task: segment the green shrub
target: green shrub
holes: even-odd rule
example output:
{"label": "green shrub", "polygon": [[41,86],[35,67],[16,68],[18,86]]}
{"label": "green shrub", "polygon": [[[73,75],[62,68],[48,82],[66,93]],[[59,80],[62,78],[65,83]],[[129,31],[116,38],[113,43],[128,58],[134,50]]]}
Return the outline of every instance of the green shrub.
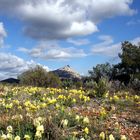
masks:
{"label": "green shrub", "polygon": [[99,82],[98,83],[94,82],[93,81],[93,86],[92,90],[89,90],[89,96],[92,97],[103,97],[105,94],[106,93],[108,92],[111,86],[111,85],[107,79],[103,78],[99,79]]}
{"label": "green shrub", "polygon": [[110,86],[110,84],[108,80],[108,79],[103,78],[101,79],[100,79],[98,83],[95,83],[94,87],[96,94],[96,96],[101,97],[103,97],[105,93],[109,90]]}
{"label": "green shrub", "polygon": [[24,72],[20,75],[19,75],[18,79],[20,80],[20,84],[24,85],[28,85],[42,87],[60,87],[61,83],[61,82],[58,76],[50,72],[48,72],[40,66],[35,66],[37,67],[28,70]]}

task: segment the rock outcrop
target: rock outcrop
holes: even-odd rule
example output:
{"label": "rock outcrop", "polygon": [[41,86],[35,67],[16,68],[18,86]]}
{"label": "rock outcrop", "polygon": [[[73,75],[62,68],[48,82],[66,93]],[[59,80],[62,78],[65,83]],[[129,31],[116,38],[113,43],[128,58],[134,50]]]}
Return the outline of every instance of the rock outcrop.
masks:
{"label": "rock outcrop", "polygon": [[53,71],[52,72],[56,74],[62,79],[77,79],[77,80],[81,79],[80,73],[79,75],[76,71],[75,71],[68,65],[64,67]]}

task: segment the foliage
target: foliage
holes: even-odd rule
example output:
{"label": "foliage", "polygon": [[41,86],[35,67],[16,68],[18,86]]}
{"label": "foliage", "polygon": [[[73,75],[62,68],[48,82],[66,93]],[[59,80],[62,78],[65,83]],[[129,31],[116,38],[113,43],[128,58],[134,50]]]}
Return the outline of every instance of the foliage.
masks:
{"label": "foliage", "polygon": [[118,64],[114,66],[114,74],[126,74],[131,76],[132,80],[135,80],[133,79],[138,78],[139,80],[140,76],[139,77],[140,73],[140,54],[139,56],[140,52],[140,46],[138,46],[134,45],[127,41],[126,40],[123,44],[122,42],[122,52],[123,53],[119,54],[119,56],[121,60],[122,61]]}
{"label": "foliage", "polygon": [[92,80],[85,80],[83,84],[84,88],[87,89],[93,89],[94,87],[94,81]]}
{"label": "foliage", "polygon": [[[135,80],[136,82],[136,79],[140,80],[140,54],[139,56],[140,52],[140,46],[138,46],[134,45],[127,41],[126,41],[122,43],[122,53],[119,54],[119,56],[121,60],[121,62],[113,66],[112,74],[110,79],[116,81],[114,80],[119,80],[120,82],[120,86],[122,86],[124,84],[126,87],[126,89],[129,83],[129,87],[133,88],[134,87],[134,89],[138,89],[139,88],[135,88],[135,86],[133,86]],[[137,82],[136,86],[138,87],[139,87],[138,82]]]}
{"label": "foliage", "polygon": [[75,88],[78,89],[83,86],[83,84],[82,80],[72,79],[63,79],[62,82],[62,88],[67,88],[71,89]]}
{"label": "foliage", "polygon": [[25,85],[29,85],[43,87],[59,87],[61,84],[61,82],[58,76],[50,72],[45,72],[47,71],[40,66],[35,66],[37,67],[28,70],[24,72],[20,75],[19,75],[18,79],[19,78],[21,84]]}
{"label": "foliage", "polygon": [[90,91],[89,94],[90,97],[103,97],[109,90],[111,86],[111,83],[109,83],[108,79],[102,78],[101,79],[100,78],[98,83],[94,82],[93,83],[93,89],[92,90],[88,90]]}
{"label": "foliage", "polygon": [[111,75],[112,69],[111,65],[108,63],[104,64],[97,64],[97,66],[92,68],[94,69],[92,70],[90,70],[89,73],[91,78],[98,83],[101,78],[108,78],[109,79]]}
{"label": "foliage", "polygon": [[57,75],[51,72],[48,72],[45,80],[46,80],[46,83],[47,87],[56,87],[54,88],[58,87],[61,87],[61,81]]}
{"label": "foliage", "polygon": [[130,69],[133,74],[138,73],[136,72],[140,72],[140,46],[138,46],[134,45],[127,41],[126,40],[123,44],[122,42],[122,54],[119,54],[120,59],[121,57],[121,62],[123,66],[127,69]]}

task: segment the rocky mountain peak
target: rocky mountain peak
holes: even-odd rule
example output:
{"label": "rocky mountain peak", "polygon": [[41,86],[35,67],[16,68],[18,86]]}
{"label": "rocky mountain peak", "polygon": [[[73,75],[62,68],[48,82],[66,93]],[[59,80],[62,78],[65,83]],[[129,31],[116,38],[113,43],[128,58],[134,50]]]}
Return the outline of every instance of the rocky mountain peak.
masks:
{"label": "rocky mountain peak", "polygon": [[68,78],[69,79],[81,79],[81,78],[80,74],[75,71],[68,65],[65,66],[54,71],[52,71],[60,77],[60,78],[64,79]]}

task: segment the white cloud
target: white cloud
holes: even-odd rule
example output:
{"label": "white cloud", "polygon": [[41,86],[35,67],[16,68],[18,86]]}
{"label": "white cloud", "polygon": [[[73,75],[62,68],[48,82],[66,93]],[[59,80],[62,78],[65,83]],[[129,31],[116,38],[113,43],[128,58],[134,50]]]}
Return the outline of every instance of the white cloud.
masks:
{"label": "white cloud", "polygon": [[[30,61],[26,61],[21,58],[16,56],[9,53],[8,54],[6,53],[0,53],[0,80],[2,80],[6,78],[14,77],[18,77],[16,76],[27,70],[30,68],[32,68],[36,66],[37,65],[41,65],[42,67],[42,65],[37,63],[32,60]],[[49,68],[47,66],[43,66],[43,68],[45,68],[48,72]]]}
{"label": "white cloud", "polygon": [[126,25],[131,26],[132,25],[136,25],[140,24],[140,19],[134,19],[136,20],[131,20],[126,23]]}
{"label": "white cloud", "polygon": [[76,36],[87,35],[95,32],[99,30],[98,29],[97,25],[99,21],[101,21],[106,18],[110,18],[115,16],[128,15],[132,15],[137,12],[129,7],[132,5],[133,0],[118,0],[120,1],[114,0],[86,0],[81,2],[81,0],[40,0],[42,1],[36,0],[37,1],[31,0],[1,0],[0,3],[0,13],[5,14],[6,14],[13,17],[14,16],[21,20],[25,23],[25,27],[24,30],[25,34],[33,38],[42,40],[45,39],[63,39],[70,38]]}
{"label": "white cloud", "polygon": [[81,49],[77,49],[73,47],[69,47],[65,48],[59,46],[57,43],[53,42],[49,43],[51,42],[42,42],[35,47],[31,49],[21,48],[20,48],[17,50],[25,53],[26,53],[31,56],[35,58],[40,58],[46,60],[62,60],[69,59],[73,58],[84,57],[86,56],[85,52]]}
{"label": "white cloud", "polygon": [[6,31],[5,30],[4,26],[2,22],[0,22],[0,48],[3,47],[4,43],[4,39],[7,35]]}
{"label": "white cloud", "polygon": [[[113,38],[112,40],[110,36],[106,36],[105,38],[107,39],[102,42],[97,44],[95,44],[92,46],[92,50],[91,50],[93,54],[103,55],[108,56],[114,57],[118,56],[118,53],[121,53],[121,42],[115,43],[114,44]],[[140,42],[140,37],[136,37],[138,38],[134,38],[133,40],[128,40],[133,44],[138,45]]]}
{"label": "white cloud", "polygon": [[134,39],[130,42],[133,44],[137,46],[139,45],[140,47],[140,37],[138,37]]}
{"label": "white cloud", "polygon": [[66,40],[68,41],[66,42],[73,44],[73,45],[78,46],[86,45],[90,44],[90,41],[87,39],[79,39],[75,40],[71,38],[70,38]]}

